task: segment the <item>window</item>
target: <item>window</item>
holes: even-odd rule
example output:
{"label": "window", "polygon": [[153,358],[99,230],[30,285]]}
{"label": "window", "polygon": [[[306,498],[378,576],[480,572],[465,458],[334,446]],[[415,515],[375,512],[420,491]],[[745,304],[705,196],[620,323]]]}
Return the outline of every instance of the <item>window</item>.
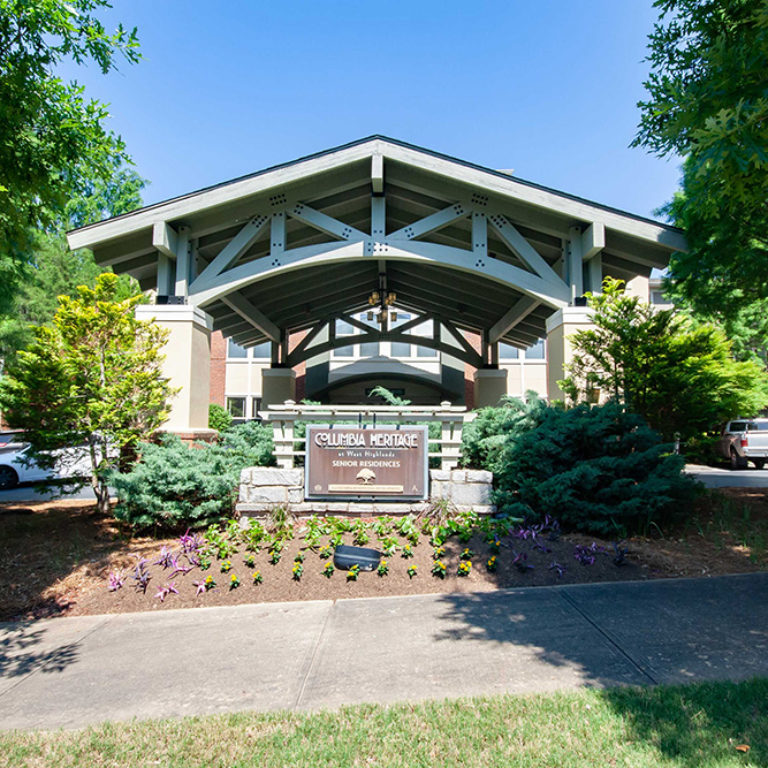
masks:
{"label": "window", "polygon": [[525,355],[526,360],[541,360],[545,359],[545,350],[544,341],[541,339],[525,350]]}
{"label": "window", "polygon": [[255,345],[252,349],[252,354],[253,358],[260,359],[271,359],[271,342],[267,341],[260,344]]}
{"label": "window", "polygon": [[237,344],[230,338],[228,341],[228,346],[227,357],[231,359],[241,359],[247,357],[247,349]]}
{"label": "window", "polygon": [[227,410],[235,423],[240,423],[246,420],[246,397],[227,397],[226,402]]}
{"label": "window", "polygon": [[379,342],[368,342],[360,344],[360,355],[363,357],[373,357],[379,355]]}
{"label": "window", "polygon": [[261,410],[262,406],[262,397],[252,397],[252,419],[260,421],[259,411]]}
{"label": "window", "polygon": [[[340,320],[336,320],[335,325],[335,333],[337,338],[342,337],[355,335],[356,329],[351,324],[346,321]],[[355,348],[353,344],[336,348],[333,352],[333,357],[354,357],[355,353]]]}
{"label": "window", "polygon": [[502,360],[519,359],[519,349],[511,344],[500,342],[498,347],[499,359]]}

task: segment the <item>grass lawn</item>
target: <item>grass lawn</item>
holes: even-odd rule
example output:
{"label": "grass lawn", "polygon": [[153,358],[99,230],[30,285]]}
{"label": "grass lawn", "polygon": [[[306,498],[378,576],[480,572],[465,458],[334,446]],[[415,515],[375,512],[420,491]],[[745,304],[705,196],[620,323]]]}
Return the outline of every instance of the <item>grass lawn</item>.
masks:
{"label": "grass lawn", "polygon": [[313,714],[242,714],[126,724],[109,724],[80,731],[45,733],[0,733],[0,765],[9,767],[120,766],[207,767],[336,766],[462,766],[466,768],[498,766],[551,766],[559,768],[602,766],[704,768],[768,765],[768,680],[758,679],[740,683],[711,683],[675,687],[631,688],[519,697],[505,696],[387,707],[369,705]]}

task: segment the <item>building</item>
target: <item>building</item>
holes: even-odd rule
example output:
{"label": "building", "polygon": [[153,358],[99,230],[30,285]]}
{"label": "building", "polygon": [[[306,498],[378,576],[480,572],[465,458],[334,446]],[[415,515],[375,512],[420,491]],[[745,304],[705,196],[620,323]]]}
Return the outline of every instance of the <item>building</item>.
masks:
{"label": "building", "polygon": [[506,393],[518,394],[530,388],[554,398],[563,396],[556,384],[570,355],[569,335],[591,323],[582,294],[599,289],[606,274],[626,280],[630,288],[647,297],[650,271],[667,267],[670,253],[686,248],[681,232],[673,227],[382,136],[373,136],[73,231],[68,236],[71,248],[91,247],[98,263],[135,276],[142,288],[157,290],[157,305],[139,308],[140,314],[170,329],[165,370],[180,390],[167,428],[188,434],[206,430],[209,401],[227,402],[238,418],[249,418],[263,405],[302,397],[340,402],[363,402],[378,383],[418,403],[449,401],[475,406],[494,404]]}

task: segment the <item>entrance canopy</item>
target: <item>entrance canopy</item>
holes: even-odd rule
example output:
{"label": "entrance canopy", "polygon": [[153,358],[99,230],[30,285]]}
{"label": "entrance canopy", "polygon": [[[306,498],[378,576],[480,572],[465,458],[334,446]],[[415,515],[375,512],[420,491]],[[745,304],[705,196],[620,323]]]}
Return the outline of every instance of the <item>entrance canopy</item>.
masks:
{"label": "entrance canopy", "polygon": [[[376,337],[407,342],[417,320],[393,329],[388,318],[368,324],[351,316],[391,296],[396,305],[434,323],[433,339],[418,337],[416,343],[444,350],[475,365],[493,361],[489,351],[499,340],[524,348],[545,335],[546,318],[589,290],[598,291],[605,274],[627,280],[667,265],[670,253],[687,247],[679,229],[385,137],[375,136],[147,207],[68,233],[70,248],[91,248],[98,263],[135,276],[143,289],[157,289],[159,303],[187,302],[211,315],[214,327],[246,347],[271,339],[283,364],[293,365],[319,351],[349,342],[334,337],[333,318],[344,318]],[[288,337],[298,331],[308,331],[298,348],[289,349]],[[479,334],[484,343],[479,351],[466,341],[465,331]]]}

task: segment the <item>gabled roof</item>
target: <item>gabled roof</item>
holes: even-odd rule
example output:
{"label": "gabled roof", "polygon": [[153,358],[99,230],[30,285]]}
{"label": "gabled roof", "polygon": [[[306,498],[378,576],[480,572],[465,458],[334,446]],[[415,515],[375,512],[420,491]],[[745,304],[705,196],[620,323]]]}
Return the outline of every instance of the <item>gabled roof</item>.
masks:
{"label": "gabled roof", "polygon": [[149,228],[157,221],[168,221],[233,204],[273,188],[371,157],[375,154],[419,168],[437,175],[473,184],[497,195],[510,198],[587,223],[597,222],[622,233],[658,244],[670,250],[685,250],[686,244],[681,229],[554,189],[469,162],[381,135],[368,137],[144,207],[128,213],[68,232],[70,248],[98,248],[99,244]]}
{"label": "gabled roof", "polygon": [[[364,309],[383,272],[401,307],[410,311],[449,315],[460,329],[476,331],[488,330],[511,343],[526,346],[545,334],[545,320],[567,297],[548,302],[531,284],[538,274],[568,292],[563,265],[569,242],[589,241],[587,259],[599,252],[602,273],[627,280],[668,264],[670,252],[687,248],[680,229],[384,136],[373,136],[161,202],[68,233],[70,248],[91,248],[98,263],[135,276],[144,290],[158,285],[159,254],[176,259],[178,242],[192,242],[198,274],[212,271],[218,262],[226,263],[213,279],[222,283],[207,299],[197,279],[189,291],[213,318],[215,327],[247,346],[266,339],[264,328],[292,331],[304,329],[334,313]],[[298,252],[320,254],[344,243],[354,231],[360,253],[291,263]],[[489,222],[480,247],[489,259],[475,257],[475,216]],[[377,197],[385,197],[379,212],[375,229],[372,210]],[[270,231],[282,216],[276,250]],[[501,270],[517,279],[498,279]],[[364,237],[372,251],[362,252]]]}

